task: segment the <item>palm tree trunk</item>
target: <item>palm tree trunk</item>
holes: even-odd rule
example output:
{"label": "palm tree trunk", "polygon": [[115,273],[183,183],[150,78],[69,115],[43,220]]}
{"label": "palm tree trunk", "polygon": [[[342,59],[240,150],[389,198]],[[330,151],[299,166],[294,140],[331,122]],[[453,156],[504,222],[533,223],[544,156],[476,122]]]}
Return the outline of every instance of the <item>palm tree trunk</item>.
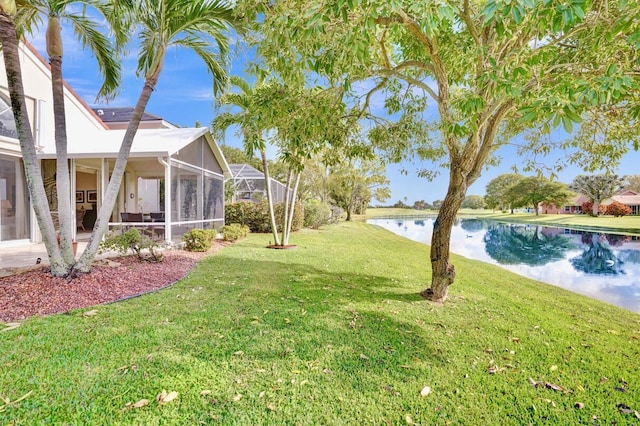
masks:
{"label": "palm tree trunk", "polygon": [[72,248],[72,226],[71,207],[72,203],[70,185],[70,178],[67,149],[66,118],[66,114],[64,104],[64,90],[62,74],[62,56],[50,56],[55,130],[56,160],[56,185],[58,201],[58,210],[60,230],[60,245],[63,258],[68,267],[68,273],[75,261]]}
{"label": "palm tree trunk", "polygon": [[276,224],[274,207],[273,198],[271,190],[269,169],[266,154],[266,149],[260,150],[264,173],[265,179],[265,188],[270,217],[271,227],[274,239],[274,245],[280,245],[280,242]]}
{"label": "palm tree trunk", "polygon": [[88,272],[93,261],[97,253],[103,236],[108,231],[108,225],[121,185],[133,142],[143,114],[149,101],[151,95],[156,85],[161,69],[159,66],[146,80],[134,110],[126,131],[115,163],[113,172],[103,198],[102,206],[98,214],[91,237],[85,250],[82,254],[76,265],[76,269],[81,272]]}
{"label": "palm tree trunk", "polygon": [[49,259],[52,275],[61,275],[66,274],[66,267],[57,244],[57,239],[44,187],[39,163],[36,152],[30,123],[28,117],[23,85],[17,37],[12,19],[3,11],[0,15],[0,39],[7,77],[12,108],[22,155],[26,179],[32,206],[35,212],[37,223],[41,231]]}

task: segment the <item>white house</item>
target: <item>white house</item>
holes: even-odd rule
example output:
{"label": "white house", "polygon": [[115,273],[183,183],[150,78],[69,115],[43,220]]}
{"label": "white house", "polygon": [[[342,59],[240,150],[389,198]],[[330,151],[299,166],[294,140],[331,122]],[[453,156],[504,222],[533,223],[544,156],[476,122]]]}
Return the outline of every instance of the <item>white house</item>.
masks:
{"label": "white house", "polygon": [[[160,119],[156,124],[141,126],[134,141],[121,190],[111,218],[111,226],[120,226],[125,213],[144,213],[144,219],[155,213],[155,218],[163,217],[164,223],[154,223],[154,228],[162,227],[162,234],[167,241],[179,240],[183,233],[194,227],[217,228],[224,224],[224,179],[231,176],[224,156],[206,128],[179,128]],[[90,227],[101,204],[102,194],[107,185],[124,132],[114,124],[115,131],[99,117],[69,86],[65,84],[65,99],[68,145],[71,175],[71,200],[75,200],[74,216],[80,229]],[[9,101],[4,61],[0,59],[0,245],[39,242],[41,238],[29,201],[21,158],[21,153]],[[29,44],[20,44],[21,61],[27,107],[52,216],[57,224],[57,201],[55,181],[56,159],[55,153],[53,107],[49,67],[45,59]]]}

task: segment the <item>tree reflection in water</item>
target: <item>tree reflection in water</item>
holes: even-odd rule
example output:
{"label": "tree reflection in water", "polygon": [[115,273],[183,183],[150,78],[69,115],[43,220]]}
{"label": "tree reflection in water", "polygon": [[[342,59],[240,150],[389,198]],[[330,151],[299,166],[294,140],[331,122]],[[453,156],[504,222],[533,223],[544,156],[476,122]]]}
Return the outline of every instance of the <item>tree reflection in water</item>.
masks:
{"label": "tree reflection in water", "polygon": [[570,262],[577,271],[581,271],[589,274],[608,275],[613,275],[624,274],[622,267],[623,262],[614,255],[605,235],[594,233],[585,233],[582,238],[582,242],[587,245],[581,255],[571,259]]}
{"label": "tree reflection in water", "polygon": [[540,266],[555,261],[563,259],[567,251],[575,247],[574,243],[566,236],[552,232],[543,232],[541,226],[496,224],[490,224],[484,237],[485,249],[488,255],[501,264],[524,264],[532,266]]}

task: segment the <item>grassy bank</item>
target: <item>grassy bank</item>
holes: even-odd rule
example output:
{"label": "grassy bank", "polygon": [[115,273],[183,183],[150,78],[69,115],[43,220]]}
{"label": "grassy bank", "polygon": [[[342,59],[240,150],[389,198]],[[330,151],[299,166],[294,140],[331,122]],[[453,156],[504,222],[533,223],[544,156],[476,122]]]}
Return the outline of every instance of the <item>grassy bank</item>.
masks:
{"label": "grassy bank", "polygon": [[[576,424],[637,422],[632,410],[640,410],[640,340],[640,315],[526,279],[489,265],[454,256],[458,277],[446,306],[435,306],[417,296],[428,280],[428,247],[360,222],[294,234],[295,250],[265,250],[268,236],[255,235],[204,260],[187,278],[169,289],[128,301],[45,318],[32,318],[13,330],[0,333],[0,424],[212,424],[391,424]],[[179,392],[177,398],[162,406],[153,399],[163,390]],[[151,402],[140,408],[126,405],[145,399]],[[419,395],[425,387],[431,388],[428,396]],[[97,308],[95,315],[82,314]]]}
{"label": "grassy bank", "polygon": [[[490,210],[461,209],[458,214],[463,217],[475,217],[504,222],[516,222],[537,224],[547,226],[561,226],[597,230],[616,230],[625,233],[631,233],[636,234],[640,233],[640,216],[627,216],[621,217],[605,216],[593,217],[588,215],[562,214],[541,214],[537,216],[533,213],[497,213]],[[367,209],[366,215],[361,218],[364,220],[369,218],[437,215],[437,210],[422,211],[410,209],[382,208]]]}
{"label": "grassy bank", "polygon": [[596,230],[615,230],[632,233],[640,233],[640,216],[626,216],[622,217],[604,216],[595,217],[587,215],[563,214],[541,214],[537,216],[532,213],[516,213],[514,214],[502,213],[495,214],[483,215],[480,217],[494,220],[508,222],[520,222],[544,225],[552,225],[582,228]]}

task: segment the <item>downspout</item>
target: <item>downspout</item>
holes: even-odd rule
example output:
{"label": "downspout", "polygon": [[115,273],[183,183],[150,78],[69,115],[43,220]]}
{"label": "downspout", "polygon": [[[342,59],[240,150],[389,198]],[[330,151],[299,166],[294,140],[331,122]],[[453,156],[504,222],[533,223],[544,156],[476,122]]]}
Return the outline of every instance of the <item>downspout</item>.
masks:
{"label": "downspout", "polygon": [[165,222],[165,241],[170,244],[172,240],[171,230],[172,230],[171,224],[172,220],[171,213],[171,172],[169,163],[165,159],[161,157],[157,157],[158,162],[164,167],[165,171],[165,180],[164,184],[165,188],[165,198],[164,202],[165,206],[164,210]]}

